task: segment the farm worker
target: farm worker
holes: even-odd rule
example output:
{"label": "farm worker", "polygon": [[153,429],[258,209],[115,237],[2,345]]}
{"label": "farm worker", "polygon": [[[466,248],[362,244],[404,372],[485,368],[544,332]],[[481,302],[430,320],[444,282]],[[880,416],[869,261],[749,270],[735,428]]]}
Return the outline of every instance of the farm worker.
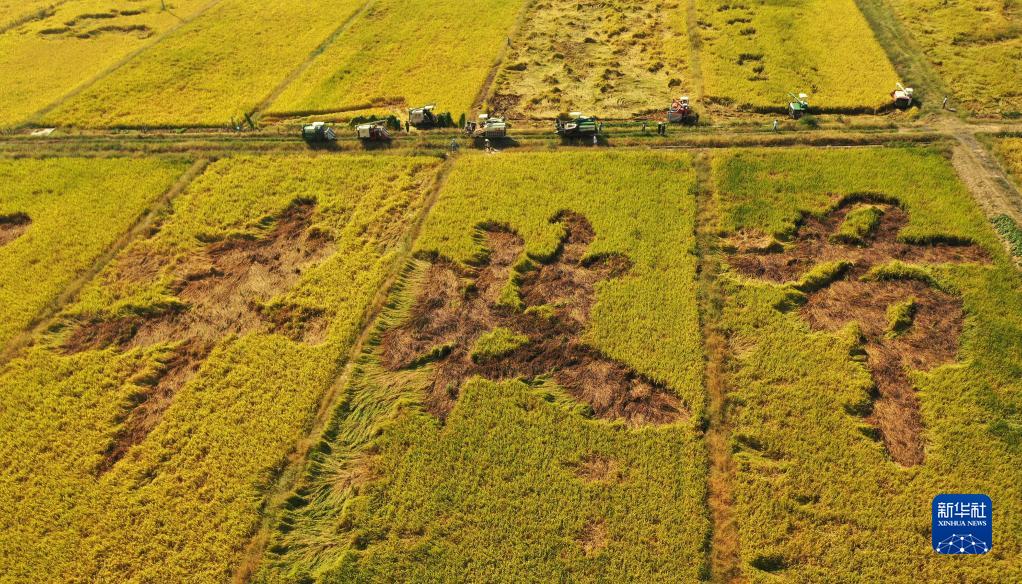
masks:
{"label": "farm worker", "polygon": [[489,139],[485,139],[485,149],[487,152],[491,152],[491,146],[490,141]]}
{"label": "farm worker", "polygon": [[406,120],[405,125],[405,131],[406,133],[410,133],[410,125],[408,120]]}
{"label": "farm worker", "polygon": [[452,152],[457,152],[459,146],[457,140],[453,137],[450,144],[450,148]]}
{"label": "farm worker", "polygon": [[598,145],[598,140],[596,135],[594,135],[593,138],[593,144],[594,146]]}
{"label": "farm worker", "polygon": [[944,96],[942,105],[942,109],[947,109],[948,97],[949,96]]}
{"label": "farm worker", "polygon": [[647,131],[647,122],[645,121],[643,121],[642,126],[642,131],[644,135]]}
{"label": "farm worker", "polygon": [[777,121],[776,118],[773,122],[773,131],[778,131],[779,125],[778,119]]}

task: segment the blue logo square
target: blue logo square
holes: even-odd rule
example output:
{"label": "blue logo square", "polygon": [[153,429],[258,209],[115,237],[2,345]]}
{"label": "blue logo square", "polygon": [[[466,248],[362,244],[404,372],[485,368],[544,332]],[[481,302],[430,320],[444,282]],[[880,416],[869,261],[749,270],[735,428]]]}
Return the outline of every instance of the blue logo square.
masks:
{"label": "blue logo square", "polygon": [[932,544],[935,551],[941,554],[985,554],[992,548],[992,502],[989,496],[978,494],[942,494],[935,497],[932,502]]}

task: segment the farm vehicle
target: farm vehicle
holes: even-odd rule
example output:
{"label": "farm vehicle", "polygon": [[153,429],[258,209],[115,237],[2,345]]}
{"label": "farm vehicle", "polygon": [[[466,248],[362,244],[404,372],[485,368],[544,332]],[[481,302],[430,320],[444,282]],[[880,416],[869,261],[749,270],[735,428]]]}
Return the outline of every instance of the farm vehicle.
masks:
{"label": "farm vehicle", "polygon": [[914,102],[914,88],[906,88],[900,83],[898,82],[896,90],[891,93],[894,108],[904,110],[910,108]]}
{"label": "farm vehicle", "polygon": [[387,128],[387,120],[378,120],[378,121],[359,124],[356,128],[356,134],[359,140],[363,142],[386,142],[391,140],[391,136]]}
{"label": "farm vehicle", "polygon": [[579,112],[572,112],[567,120],[558,118],[555,123],[555,130],[557,134],[564,138],[568,138],[595,137],[600,133],[602,125],[596,117],[592,116],[586,116]]}
{"label": "farm vehicle", "polygon": [[441,113],[437,111],[435,103],[421,107],[409,110],[408,125],[420,130],[438,128],[455,127],[456,125],[450,113],[448,112]]}
{"label": "farm vehicle", "polygon": [[692,107],[688,96],[684,96],[675,99],[667,113],[667,119],[669,123],[676,123],[686,125],[694,125],[698,123],[699,119],[699,114],[695,113]]}
{"label": "farm vehicle", "polygon": [[310,143],[322,143],[335,141],[337,138],[336,134],[332,127],[323,122],[314,122],[303,126],[301,133],[303,140]]}
{"label": "farm vehicle", "polygon": [[805,115],[809,113],[810,106],[808,100],[808,95],[804,93],[801,93],[797,95],[790,93],[789,94],[793,101],[789,102],[788,107],[788,113],[789,117],[795,120],[801,119]]}
{"label": "farm vehicle", "polygon": [[479,139],[482,138],[488,139],[495,138],[506,138],[509,125],[503,117],[492,117],[486,114],[481,114],[478,122],[467,122],[464,129],[465,134],[470,137]]}

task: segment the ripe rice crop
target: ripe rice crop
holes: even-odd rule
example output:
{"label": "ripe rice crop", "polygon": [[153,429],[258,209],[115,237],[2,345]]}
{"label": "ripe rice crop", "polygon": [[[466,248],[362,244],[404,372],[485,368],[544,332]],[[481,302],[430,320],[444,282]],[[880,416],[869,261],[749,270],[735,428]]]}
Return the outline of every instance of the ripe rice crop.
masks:
{"label": "ripe rice crop", "polygon": [[1022,93],[1019,89],[1019,80],[1022,76],[1022,4],[1012,0],[943,0],[939,2],[921,2],[909,0],[891,0],[889,4],[898,18],[942,77],[952,97],[952,105],[977,116],[1005,115],[1022,115]]}
{"label": "ripe rice crop", "polygon": [[161,10],[161,0],[72,0],[64,3],[52,2],[56,7],[43,18],[29,20],[0,34],[0,121],[0,128],[23,122],[36,113],[86,83],[135,51],[154,43],[160,35],[199,11],[210,0],[176,0],[167,4],[172,10]]}
{"label": "ripe rice crop", "polygon": [[[609,580],[694,580],[707,569],[704,547],[709,525],[705,508],[706,454],[697,428],[704,413],[701,336],[695,298],[694,173],[689,155],[637,152],[468,155],[458,159],[415,246],[417,252],[351,379],[326,435],[310,461],[307,476],[286,505],[258,582],[456,580],[462,579],[563,581],[601,575]],[[627,366],[668,391],[685,415],[665,424],[605,420],[598,402],[585,403],[558,381],[562,372],[497,381],[475,377],[443,389],[446,395],[428,394],[427,380],[458,355],[468,364],[476,342],[457,333],[448,348],[434,347],[402,369],[389,363],[403,339],[444,323],[446,311],[466,307],[469,322],[489,304],[491,317],[518,331],[530,319],[543,319],[550,334],[570,318],[586,318],[592,270],[603,274],[594,285],[595,302],[581,339],[604,355],[600,368]],[[472,365],[511,364],[508,378],[529,365],[506,357],[544,340],[534,333]],[[446,300],[429,300],[451,273],[461,273],[466,287]],[[495,329],[480,326],[476,339],[487,343]],[[540,302],[549,295],[567,294],[573,300]],[[418,312],[439,305],[439,314]]]}
{"label": "ripe rice crop", "polygon": [[994,145],[994,151],[999,156],[1015,179],[1017,185],[1022,185],[1022,138],[1006,138],[995,141]]}
{"label": "ripe rice crop", "polygon": [[87,271],[108,247],[140,218],[145,209],[156,201],[185,169],[185,162],[150,159],[81,159],[58,158],[41,160],[0,160],[0,184],[4,185],[0,205],[0,349],[22,331],[46,308],[54,303],[62,291],[77,277]]}
{"label": "ripe rice crop", "polygon": [[343,365],[367,308],[398,254],[409,221],[421,213],[425,191],[439,165],[437,159],[389,157],[240,156],[216,161],[177,199],[157,234],[124,250],[23,358],[13,361],[0,374],[0,559],[5,577],[18,581],[219,582],[228,581],[258,523],[265,493],[312,422],[319,400]]}
{"label": "ripe rice crop", "polygon": [[523,27],[514,37],[490,95],[489,104],[492,111],[515,117],[552,118],[560,113],[580,110],[603,117],[629,117],[667,108],[673,98],[693,90],[688,63],[689,46],[686,11],[676,3],[618,0],[611,2],[554,1],[532,4]]}
{"label": "ripe rice crop", "polygon": [[[817,226],[837,209],[868,203],[884,210],[879,229],[860,243],[842,247],[850,258],[862,258],[883,248],[913,250],[918,258],[878,265],[864,276],[856,259],[818,294],[794,292],[791,286],[745,273],[739,266],[751,256],[733,255],[720,283],[727,298],[721,323],[728,336],[730,420],[736,472],[734,491],[743,569],[750,579],[778,578],[819,582],[844,573],[872,581],[991,581],[1016,579],[1022,539],[1011,518],[1020,514],[1022,424],[1018,418],[1022,345],[1022,281],[981,211],[957,178],[943,151],[890,148],[839,152],[804,149],[739,151],[718,156],[713,171],[722,237],[727,241],[779,237],[789,254],[799,241],[799,230]],[[996,552],[965,562],[948,562],[929,551],[930,499],[941,492],[987,493],[997,502],[1004,527],[997,532]],[[906,365],[904,403],[916,403],[919,427],[912,429],[908,417],[895,421],[904,432],[919,431],[923,459],[899,465],[891,456],[875,424],[892,372],[874,370],[874,361],[885,356],[874,343],[907,351],[893,356]],[[870,321],[821,323],[827,303],[854,302],[843,309],[845,317],[899,286],[905,293],[879,302]],[[933,334],[941,321],[927,312],[927,298],[944,298],[949,309],[936,316],[949,319],[959,310],[965,324],[950,335]],[[907,224],[895,235],[885,231],[884,222],[907,212]],[[947,350],[946,360],[926,366],[928,351]],[[858,287],[874,291],[851,301],[840,294]],[[758,254],[757,263],[773,253]]]}
{"label": "ripe rice crop", "polygon": [[736,3],[729,0],[697,0],[705,99],[710,101],[757,111],[783,110],[789,101],[789,93],[807,93],[813,108],[819,111],[857,112],[871,111],[887,104],[899,78],[853,0],[798,0],[787,2],[766,2]]}
{"label": "ripe rice crop", "polygon": [[384,111],[394,113],[435,102],[441,111],[468,113],[492,66],[506,44],[524,0],[467,0],[440,2],[421,0],[377,0],[334,42],[327,48],[297,80],[288,87],[270,109],[273,114],[292,114],[350,112],[352,116],[363,110]]}
{"label": "ripe rice crop", "polygon": [[69,100],[45,118],[47,123],[81,126],[227,126],[232,119],[239,123],[324,41],[343,22],[360,7],[359,0],[276,0],[260,2],[256,10],[252,3],[239,0],[223,0],[218,5],[178,30],[87,90]]}

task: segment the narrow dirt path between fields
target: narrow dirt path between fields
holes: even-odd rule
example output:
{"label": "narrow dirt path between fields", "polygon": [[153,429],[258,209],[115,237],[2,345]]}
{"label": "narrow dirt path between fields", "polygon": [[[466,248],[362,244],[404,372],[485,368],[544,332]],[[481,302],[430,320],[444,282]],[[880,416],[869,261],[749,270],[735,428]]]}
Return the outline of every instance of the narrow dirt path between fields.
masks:
{"label": "narrow dirt path between fields", "polygon": [[251,113],[253,118],[265,112],[280,96],[285,90],[305,72],[320,55],[342,36],[372,8],[376,0],[367,0],[362,7],[353,13],[318,46],[311,52],[303,62],[296,67],[261,101],[255,107]]}
{"label": "narrow dirt path between fields", "polygon": [[178,23],[156,37],[153,41],[135,49],[106,69],[59,98],[36,113],[19,126],[22,127],[36,125],[41,119],[68,101],[72,99],[130,62],[142,53],[156,46],[178,30],[199,18],[221,3],[224,0],[213,0],[188,18],[180,19]]}
{"label": "narrow dirt path between fields", "polygon": [[385,306],[393,288],[411,257],[412,251],[427,217],[437,201],[457,156],[446,158],[426,196],[423,207],[412,222],[386,277],[362,318],[359,335],[334,376],[334,382],[320,401],[317,412],[304,439],[287,455],[282,469],[271,485],[264,499],[263,518],[240,557],[239,562],[233,572],[232,581],[236,584],[249,582],[255,574],[263,557],[279,512],[286,498],[292,494],[298,481],[303,475],[308,454],[311,448],[320,441],[340,398],[350,382],[358,356],[362,354],[376,326],[376,322]]}
{"label": "narrow dirt path between fields", "polygon": [[746,582],[742,569],[739,534],[734,511],[733,483],[735,472],[730,446],[731,428],[727,414],[727,384],[725,370],[728,342],[726,336],[718,327],[724,302],[718,276],[721,270],[721,251],[712,227],[716,223],[708,154],[702,153],[696,159],[698,194],[697,244],[699,261],[697,295],[706,354],[705,384],[708,395],[708,424],[705,435],[709,459],[708,504],[712,526],[710,558],[710,571],[713,582],[732,584]]}
{"label": "narrow dirt path between fields", "polygon": [[996,158],[977,138],[973,132],[956,132],[955,137],[959,144],[954,148],[953,162],[954,166],[960,176],[980,205],[989,216],[1004,214],[1012,217],[1017,223],[1022,223],[1022,196]]}
{"label": "narrow dirt path between fields", "polygon": [[0,368],[5,365],[18,354],[51,325],[56,315],[67,306],[76,300],[83,287],[94,279],[118,254],[132,242],[150,231],[157,222],[160,215],[169,208],[173,199],[185,189],[198,176],[204,171],[210,160],[204,158],[195,161],[192,165],[127,232],[114,242],[93,264],[90,268],[66,287],[63,293],[37,315],[23,333],[12,339],[0,353]]}

